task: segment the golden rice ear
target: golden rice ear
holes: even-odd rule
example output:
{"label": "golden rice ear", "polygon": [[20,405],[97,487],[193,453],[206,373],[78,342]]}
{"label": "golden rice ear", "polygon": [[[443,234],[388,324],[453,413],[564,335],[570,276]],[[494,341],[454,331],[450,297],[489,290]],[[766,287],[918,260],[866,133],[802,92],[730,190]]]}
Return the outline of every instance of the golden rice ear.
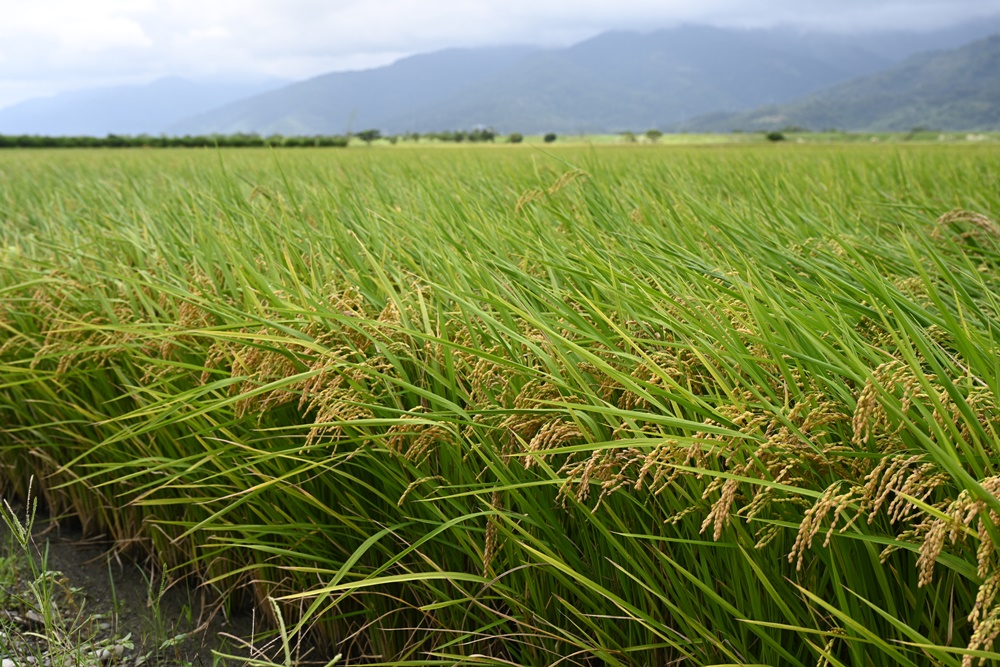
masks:
{"label": "golden rice ear", "polygon": [[[794,563],[796,571],[801,571],[804,560],[804,553],[811,548],[814,537],[820,530],[827,516],[833,511],[833,516],[823,546],[827,546],[839,519],[859,490],[843,482],[836,482],[827,488],[822,497],[810,508],[806,511],[799,528],[794,545],[787,558],[789,563]],[[837,493],[845,486],[849,486],[847,490],[842,493]]]}
{"label": "golden rice ear", "polygon": [[546,422],[537,432],[528,444],[527,450],[530,455],[525,457],[525,467],[530,468],[532,464],[548,459],[545,455],[540,453],[550,449],[554,449],[572,441],[582,438],[583,434],[579,427],[576,423],[556,419]]}
{"label": "golden rice ear", "polygon": [[[498,536],[500,519],[495,516],[488,516],[483,549],[483,565],[482,572],[484,577],[490,576],[494,559],[502,546],[499,542]],[[502,512],[504,508],[503,494],[498,491],[494,491],[491,496],[490,507],[497,512]]]}
{"label": "golden rice ear", "polygon": [[713,540],[717,541],[721,538],[723,529],[729,524],[731,509],[739,489],[739,481],[735,479],[726,479],[722,485],[720,498],[713,503],[710,512],[705,518],[698,533],[704,533],[709,526],[713,526]]}
{"label": "golden rice ear", "polygon": [[555,194],[564,188],[578,180],[589,178],[589,174],[580,169],[573,169],[560,175],[546,191],[550,195]]}
{"label": "golden rice ear", "polygon": [[518,199],[515,206],[514,211],[515,216],[519,214],[526,206],[532,202],[542,198],[546,194],[542,191],[537,189],[531,189],[522,193]]}
{"label": "golden rice ear", "polygon": [[591,511],[596,512],[607,497],[622,488],[634,485],[634,480],[645,458],[642,452],[634,448],[612,449],[595,450],[585,461],[569,458],[557,473],[563,477],[558,495],[564,508],[568,506],[569,502],[582,503],[590,498],[592,485],[599,481],[601,492],[596,503]]}
{"label": "golden rice ear", "polygon": [[961,241],[971,240],[982,242],[989,240],[1000,241],[1000,225],[985,215],[980,213],[960,209],[956,209],[943,214],[936,220],[934,228],[931,233],[931,238],[940,239],[946,231],[951,233],[955,239]]}
{"label": "golden rice ear", "polygon": [[[974,607],[968,618],[973,626],[973,633],[967,646],[968,651],[973,651],[992,648],[994,642],[1000,635],[1000,605],[996,604],[997,593],[1000,588],[1000,571],[996,571],[979,586]],[[972,667],[976,662],[973,655],[963,655],[962,667]],[[977,664],[986,665],[986,657],[980,657]]]}
{"label": "golden rice ear", "polygon": [[344,425],[354,420],[374,419],[374,413],[364,404],[365,398],[352,389],[336,386],[332,386],[313,396],[310,401],[309,410],[315,410],[314,425],[308,432],[305,443],[307,447],[316,444],[322,439],[330,438],[334,444],[345,436]]}
{"label": "golden rice ear", "polygon": [[388,449],[395,454],[403,457],[415,465],[420,466],[440,447],[455,446],[455,437],[451,430],[444,425],[429,423],[417,413],[410,415],[405,415],[386,432],[385,442]]}
{"label": "golden rice ear", "polygon": [[947,477],[941,473],[937,465],[927,462],[925,455],[890,455],[882,458],[878,465],[865,476],[860,505],[861,511],[868,514],[868,525],[872,524],[881,508],[887,505],[887,513],[891,524],[904,521],[921,512],[919,506],[911,501],[910,496],[921,502],[926,501],[930,495],[947,481]]}

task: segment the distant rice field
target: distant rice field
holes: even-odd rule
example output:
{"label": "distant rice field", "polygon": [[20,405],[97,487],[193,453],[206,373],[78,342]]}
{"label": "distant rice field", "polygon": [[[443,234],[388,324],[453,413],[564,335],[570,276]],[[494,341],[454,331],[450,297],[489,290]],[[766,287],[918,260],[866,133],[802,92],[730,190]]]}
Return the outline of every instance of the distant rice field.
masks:
{"label": "distant rice field", "polygon": [[23,497],[33,476],[50,513],[77,516],[89,533],[101,533],[181,574],[197,574],[216,594],[316,639],[348,664],[441,665],[969,665],[995,662],[1000,605],[1000,146],[786,146],[501,147],[446,150],[5,151],[0,162],[0,493]]}

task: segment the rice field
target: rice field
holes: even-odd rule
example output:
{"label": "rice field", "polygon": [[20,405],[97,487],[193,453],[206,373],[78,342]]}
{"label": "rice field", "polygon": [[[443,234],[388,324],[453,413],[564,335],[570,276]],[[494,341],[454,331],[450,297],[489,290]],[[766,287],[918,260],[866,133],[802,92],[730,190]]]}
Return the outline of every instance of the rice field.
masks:
{"label": "rice field", "polygon": [[1000,146],[767,146],[462,149],[451,150],[7,151],[0,158],[0,494],[22,498],[33,476],[49,513],[75,515],[89,533],[106,533],[128,552],[200,581],[229,606],[251,606],[289,634],[308,633],[345,664],[440,665],[971,665],[995,662],[1000,619]]}

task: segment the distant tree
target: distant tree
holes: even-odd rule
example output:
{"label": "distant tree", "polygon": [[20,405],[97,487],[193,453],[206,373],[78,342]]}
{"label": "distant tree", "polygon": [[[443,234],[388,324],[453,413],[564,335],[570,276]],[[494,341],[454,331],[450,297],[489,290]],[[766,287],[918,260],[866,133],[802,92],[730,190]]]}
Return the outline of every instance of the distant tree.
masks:
{"label": "distant tree", "polygon": [[636,138],[634,133],[630,131],[625,131],[621,133],[621,135],[623,140],[627,143],[636,143]]}
{"label": "distant tree", "polygon": [[657,129],[650,129],[646,131],[645,135],[648,141],[652,143],[656,143],[663,136],[663,132]]}
{"label": "distant tree", "polygon": [[388,142],[392,145],[394,145],[399,141],[399,137],[396,135],[391,135],[387,137]]}
{"label": "distant tree", "polygon": [[904,138],[907,141],[920,138],[928,138],[928,135],[937,134],[938,131],[926,126],[914,126]]}
{"label": "distant tree", "polygon": [[356,136],[370,146],[372,142],[382,137],[380,130],[374,129],[368,129],[357,133]]}
{"label": "distant tree", "polygon": [[486,128],[484,129],[475,129],[469,133],[469,140],[473,142],[493,142],[495,138],[496,134],[491,128]]}
{"label": "distant tree", "polygon": [[317,146],[326,147],[346,147],[349,142],[348,138],[345,136],[335,136],[324,136],[319,138],[317,142]]}
{"label": "distant tree", "polygon": [[523,142],[523,135],[519,133],[515,132],[508,135],[508,143],[514,144]]}
{"label": "distant tree", "polygon": [[552,143],[556,141],[557,137],[558,136],[554,133],[546,133],[543,138],[545,143]]}
{"label": "distant tree", "polygon": [[782,132],[778,131],[771,131],[766,134],[766,137],[768,140],[773,142],[784,141],[786,137]]}

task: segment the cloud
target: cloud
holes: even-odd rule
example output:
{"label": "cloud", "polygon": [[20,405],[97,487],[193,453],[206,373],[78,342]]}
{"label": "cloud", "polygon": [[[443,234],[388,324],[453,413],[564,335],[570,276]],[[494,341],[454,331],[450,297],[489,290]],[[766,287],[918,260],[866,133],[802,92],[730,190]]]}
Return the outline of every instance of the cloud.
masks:
{"label": "cloud", "polygon": [[0,0],[6,6],[0,33],[5,58],[0,61],[0,80],[19,83],[0,92],[0,106],[11,103],[14,90],[78,87],[73,82],[128,83],[173,74],[192,77],[225,76],[271,76],[301,78],[332,70],[378,66],[406,54],[447,47],[515,43],[565,45],[611,28],[652,29],[682,22],[700,22],[732,26],[758,26],[782,23],[829,29],[886,28],[931,28],[982,15],[1000,13],[1000,0],[703,0],[461,0],[88,0]]}

